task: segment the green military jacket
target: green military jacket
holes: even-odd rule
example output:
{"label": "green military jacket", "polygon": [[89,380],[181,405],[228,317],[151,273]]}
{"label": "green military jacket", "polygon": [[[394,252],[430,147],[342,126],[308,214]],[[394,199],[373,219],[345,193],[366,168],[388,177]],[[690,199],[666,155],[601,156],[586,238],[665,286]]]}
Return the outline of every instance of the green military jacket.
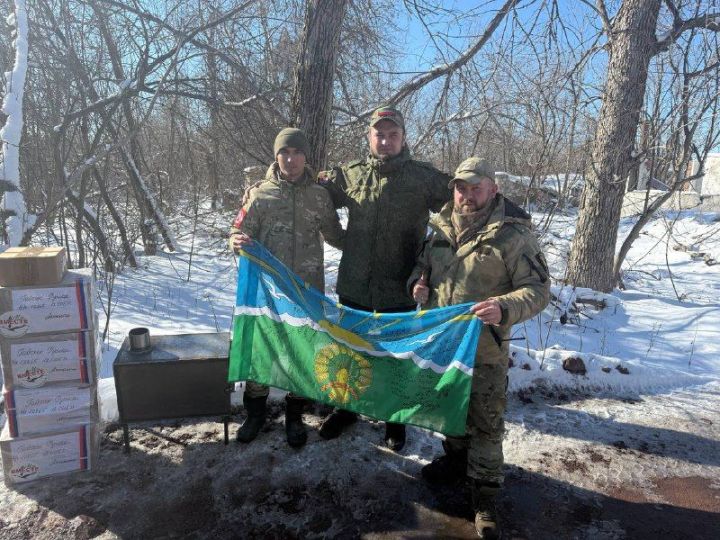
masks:
{"label": "green military jacket", "polygon": [[549,301],[550,280],[547,266],[538,242],[530,230],[531,220],[528,214],[498,193],[495,199],[496,205],[486,224],[472,239],[457,248],[455,231],[451,219],[453,203],[448,203],[430,224],[433,230],[408,282],[409,292],[423,273],[429,278],[430,294],[427,307],[440,307],[467,302],[479,302],[492,297],[500,302],[503,316],[499,326],[483,326],[475,363],[484,364],[508,363],[508,338],[513,325],[531,318],[545,308]]}
{"label": "green military jacket", "polygon": [[279,177],[276,163],[269,170],[264,181],[249,191],[247,202],[243,205],[231,227],[229,244],[231,248],[235,234],[244,233],[263,244],[271,253],[308,283],[324,293],[324,253],[323,240],[341,249],[344,234],[327,191],[316,184],[311,171],[307,168],[304,177],[293,184]]}
{"label": "green military jacket", "polygon": [[344,207],[348,208],[348,224],[337,282],[337,292],[339,296],[375,310],[394,308],[413,307],[414,303],[406,290],[406,284],[425,237],[430,210],[436,212],[451,198],[451,190],[447,187],[450,177],[434,168],[431,164],[412,160],[408,150],[404,149],[401,155],[384,162],[370,156],[363,160],[354,161],[330,171],[323,183],[330,193],[336,208]]}

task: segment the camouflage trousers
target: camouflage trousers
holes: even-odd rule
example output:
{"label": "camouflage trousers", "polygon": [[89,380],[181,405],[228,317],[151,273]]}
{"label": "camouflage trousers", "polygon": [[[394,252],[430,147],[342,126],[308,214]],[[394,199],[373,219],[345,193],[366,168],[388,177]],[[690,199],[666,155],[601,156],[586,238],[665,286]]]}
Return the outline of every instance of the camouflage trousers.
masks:
{"label": "camouflage trousers", "polygon": [[[249,398],[260,398],[269,396],[270,387],[267,385],[248,380],[245,384],[245,395]],[[289,399],[307,399],[290,392],[285,396]]]}
{"label": "camouflage trousers", "polygon": [[443,445],[448,453],[463,452],[467,449],[467,475],[471,478],[485,482],[502,484],[503,480],[502,466],[504,462],[502,446],[504,431],[504,414],[506,407],[507,373],[507,365],[491,364],[475,364],[466,428],[466,436],[461,438],[448,437]]}

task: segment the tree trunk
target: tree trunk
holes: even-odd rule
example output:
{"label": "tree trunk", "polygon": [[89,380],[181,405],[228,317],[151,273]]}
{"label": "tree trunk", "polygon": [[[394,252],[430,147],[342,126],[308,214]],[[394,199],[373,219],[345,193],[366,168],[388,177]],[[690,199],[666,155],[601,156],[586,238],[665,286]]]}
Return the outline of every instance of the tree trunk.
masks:
{"label": "tree trunk", "polygon": [[[133,246],[128,239],[126,228],[120,215],[111,199],[106,187],[105,180],[96,166],[91,167],[93,177],[100,191],[101,196],[109,212],[115,223],[125,255],[125,260],[127,260],[131,267],[136,268],[138,263],[135,258]],[[91,148],[86,124],[82,121],[81,126],[81,134],[84,151],[87,155],[91,154],[90,148]],[[107,268],[107,259],[106,261],[106,270]]]}
{"label": "tree trunk", "polygon": [[295,84],[293,93],[291,113],[291,122],[305,131],[308,137],[311,155],[306,157],[309,165],[318,169],[324,168],[327,154],[327,141],[331,118],[333,95],[333,86],[338,46],[342,23],[346,12],[347,0],[311,0],[307,6],[301,47],[295,72]]}
{"label": "tree trunk", "polygon": [[90,169],[83,171],[81,178],[79,191],[77,197],[70,189],[68,192],[70,202],[75,205],[76,209],[75,216],[75,238],[77,254],[78,268],[85,268],[87,265],[83,235],[83,230],[82,226],[83,220],[83,216],[87,213],[85,208],[87,188],[90,178]]}
{"label": "tree trunk", "polygon": [[117,228],[123,250],[125,256],[124,261],[127,261],[130,266],[134,268],[138,266],[137,261],[135,257],[132,243],[129,241],[126,228],[120,215],[111,199],[106,187],[105,180],[99,172],[96,167],[93,167],[93,175],[101,194],[103,200]]}
{"label": "tree trunk", "polygon": [[[215,53],[208,53],[207,58],[208,79],[210,98],[210,128],[209,130],[211,151],[206,153],[206,157],[208,168],[208,186],[212,209],[217,210],[220,206],[220,186],[218,162],[220,154],[220,147],[218,139],[219,127],[219,109],[218,100],[219,96],[218,87],[218,72],[217,59]],[[214,47],[215,43],[214,38],[215,34],[214,30],[209,31],[210,44]]]}
{"label": "tree trunk", "polygon": [[[573,96],[573,103],[570,121],[568,146],[564,180],[561,184],[558,180],[558,206],[560,209],[564,208],[568,197],[568,187],[574,185],[575,167],[573,167],[573,161],[575,138],[575,134],[579,112],[578,107],[579,103],[580,93],[576,86],[575,81],[571,78],[571,85]],[[573,181],[571,185],[570,181],[570,175],[573,174]]]}
{"label": "tree trunk", "polygon": [[30,216],[27,211],[23,194],[20,188],[20,145],[23,129],[23,100],[28,63],[29,32],[25,0],[14,0],[15,28],[15,53],[13,69],[5,74],[7,83],[6,91],[1,110],[5,119],[0,134],[0,197],[0,245],[6,243],[12,246],[20,246],[24,233],[28,230]]}
{"label": "tree trunk", "polygon": [[[103,258],[103,264],[105,271],[110,272],[114,271],[114,260],[112,254],[109,249],[107,239],[95,215],[87,209],[83,201],[72,192],[68,192],[67,197],[70,202],[75,206],[80,215],[76,217],[77,226],[81,228],[83,221],[85,221],[87,227],[91,229]],[[84,267],[88,265],[85,261],[81,261],[79,267]]]}
{"label": "tree trunk", "polygon": [[[120,150],[140,212],[140,227],[146,255],[155,255],[157,247],[156,245],[154,224],[162,236],[164,243],[170,251],[177,251],[176,242],[159,207],[149,189],[140,171],[140,150],[134,136],[129,143],[129,149],[121,146]],[[109,53],[114,76],[121,81],[126,79],[122,63],[122,57],[108,28],[105,12],[96,5],[91,6],[97,17],[97,21]],[[122,103],[123,113],[128,125],[128,131],[132,132],[136,131],[136,124],[129,100],[125,99]]]}
{"label": "tree trunk", "polygon": [[655,52],[655,31],[660,5],[660,0],[625,0],[613,22],[609,43],[608,72],[599,119],[592,147],[590,163],[587,168],[576,231],[568,263],[568,281],[574,285],[609,292],[615,285],[613,266],[619,221],[626,178],[633,161],[632,154],[638,126],[639,114],[643,104],[649,63]]}

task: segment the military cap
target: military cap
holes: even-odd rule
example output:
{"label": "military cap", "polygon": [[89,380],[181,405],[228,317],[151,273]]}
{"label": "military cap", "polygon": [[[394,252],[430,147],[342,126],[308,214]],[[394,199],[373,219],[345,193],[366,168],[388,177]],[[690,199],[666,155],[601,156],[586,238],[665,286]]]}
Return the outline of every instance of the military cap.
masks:
{"label": "military cap", "polygon": [[390,106],[385,106],[377,109],[372,113],[369,126],[373,127],[383,120],[389,120],[391,121],[404,130],[405,128],[404,119],[400,111]]}
{"label": "military cap", "polygon": [[281,130],[276,137],[274,143],[274,156],[276,157],[283,148],[292,147],[302,151],[306,158],[309,157],[309,145],[306,134],[300,129],[287,127]]}
{"label": "military cap", "polygon": [[495,183],[495,171],[492,165],[486,160],[476,157],[470,157],[462,162],[455,171],[453,179],[449,182],[448,187],[452,189],[453,185],[456,180],[462,180],[471,184],[479,184],[484,177]]}

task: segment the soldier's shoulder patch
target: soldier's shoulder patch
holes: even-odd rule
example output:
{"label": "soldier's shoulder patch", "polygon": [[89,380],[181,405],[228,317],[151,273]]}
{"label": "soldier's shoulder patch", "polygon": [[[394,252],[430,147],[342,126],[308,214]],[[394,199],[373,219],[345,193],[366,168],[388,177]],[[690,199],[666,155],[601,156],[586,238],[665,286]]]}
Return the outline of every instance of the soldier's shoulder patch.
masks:
{"label": "soldier's shoulder patch", "polygon": [[244,221],[247,214],[247,212],[245,208],[243,208],[245,207],[241,208],[232,224],[232,227],[238,229],[242,228],[242,225]]}
{"label": "soldier's shoulder patch", "polygon": [[531,231],[524,224],[513,221],[507,221],[502,224],[496,236],[500,241],[504,241],[510,238],[516,237],[518,236],[523,237]]}
{"label": "soldier's shoulder patch", "polygon": [[531,233],[531,228],[527,224],[518,222],[512,222],[507,224],[513,229],[513,231],[522,235],[527,235]]}

